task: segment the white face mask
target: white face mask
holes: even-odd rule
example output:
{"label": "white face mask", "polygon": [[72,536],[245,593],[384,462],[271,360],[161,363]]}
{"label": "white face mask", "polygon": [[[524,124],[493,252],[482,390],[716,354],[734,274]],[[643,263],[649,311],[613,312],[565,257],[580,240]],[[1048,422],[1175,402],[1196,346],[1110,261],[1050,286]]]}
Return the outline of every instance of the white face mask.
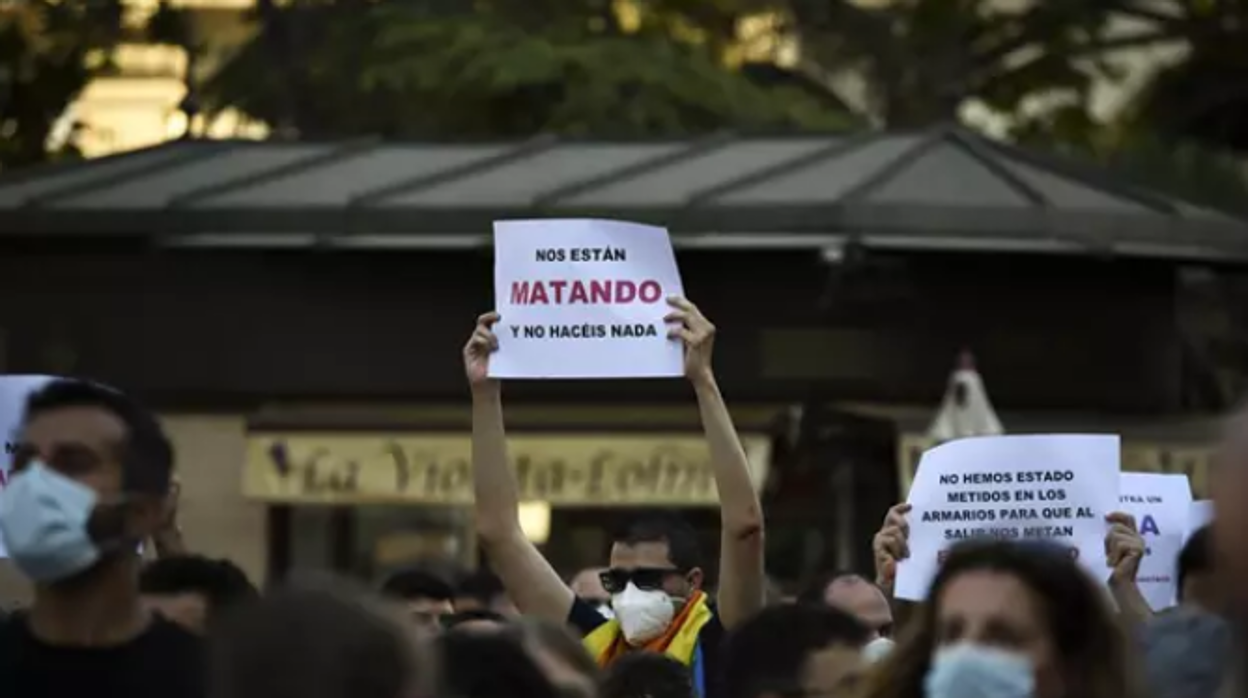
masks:
{"label": "white face mask", "polygon": [[863,656],[868,663],[875,663],[881,661],[890,654],[893,649],[895,644],[893,640],[885,637],[877,637],[868,643],[863,649]]}
{"label": "white face mask", "polygon": [[674,602],[663,590],[643,591],[630,581],[622,592],[612,596],[612,608],[619,623],[625,639],[630,645],[639,645],[659,637],[669,626],[675,614]]}

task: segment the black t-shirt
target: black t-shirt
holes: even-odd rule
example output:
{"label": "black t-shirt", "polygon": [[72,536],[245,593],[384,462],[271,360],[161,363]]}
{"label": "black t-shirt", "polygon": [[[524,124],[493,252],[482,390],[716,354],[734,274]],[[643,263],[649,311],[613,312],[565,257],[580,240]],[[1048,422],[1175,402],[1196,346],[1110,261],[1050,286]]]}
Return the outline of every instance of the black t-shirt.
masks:
{"label": "black t-shirt", "polygon": [[[697,698],[721,698],[725,695],[721,685],[720,649],[724,643],[725,629],[716,613],[699,631],[698,644],[700,651],[702,679],[694,678],[695,684],[704,684],[705,693]],[[568,623],[584,635],[588,635],[608,620],[592,605],[580,598],[576,598],[569,612]]]}
{"label": "black t-shirt", "polygon": [[48,645],[31,634],[25,613],[16,613],[0,620],[0,694],[17,698],[200,698],[206,695],[204,646],[201,639],[169,621],[156,617],[145,632],[127,643],[111,647],[65,647]]}

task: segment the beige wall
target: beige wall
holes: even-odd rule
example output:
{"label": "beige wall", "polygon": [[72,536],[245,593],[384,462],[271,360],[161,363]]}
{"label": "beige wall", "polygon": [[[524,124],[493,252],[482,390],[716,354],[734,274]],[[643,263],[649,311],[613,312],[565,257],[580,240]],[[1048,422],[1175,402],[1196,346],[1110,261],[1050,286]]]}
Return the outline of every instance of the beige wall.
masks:
{"label": "beige wall", "polygon": [[180,415],[165,417],[165,427],[177,450],[179,475],[183,490],[180,520],[189,551],[214,557],[227,557],[240,566],[256,584],[262,584],[266,558],[265,506],[244,500],[241,493],[242,471],[246,440],[245,420],[241,417]]}
{"label": "beige wall", "polygon": [[[183,495],[180,517],[187,546],[193,552],[215,557],[227,557],[240,566],[256,584],[262,584],[266,557],[265,509],[262,505],[244,500],[241,494],[241,473],[245,448],[246,428],[242,417],[179,415],[164,417],[165,427],[176,449],[178,474],[182,481]],[[29,598],[29,587],[7,561],[0,561],[0,605],[25,604]]]}

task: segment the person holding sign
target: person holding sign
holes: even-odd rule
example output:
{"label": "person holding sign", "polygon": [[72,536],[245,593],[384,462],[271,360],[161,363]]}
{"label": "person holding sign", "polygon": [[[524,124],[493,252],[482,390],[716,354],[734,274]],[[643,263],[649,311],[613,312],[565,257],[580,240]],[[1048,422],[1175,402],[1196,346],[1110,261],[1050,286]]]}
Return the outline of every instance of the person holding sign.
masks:
{"label": "person holding sign", "polygon": [[518,514],[518,487],[507,456],[499,382],[490,378],[490,358],[499,345],[493,329],[502,319],[496,312],[482,315],[462,354],[473,397],[473,456],[476,527],[484,553],[522,613],[579,628],[590,653],[604,666],[634,650],[662,652],[691,668],[699,698],[718,697],[719,651],[724,631],[760,610],[764,604],[763,523],[761,507],[750,478],[746,456],[714,378],[711,362],[715,328],[690,301],[678,297],[670,299],[669,338],[684,345],[684,371],[697,397],[721,505],[722,537],[718,609],[702,589],[704,577],[693,532],[681,522],[665,517],[642,519],[614,540],[609,565],[600,577],[610,597],[614,618],[610,619],[589,603],[578,599],[521,529]]}
{"label": "person holding sign", "polygon": [[1098,580],[1108,579],[1125,617],[1134,622],[1145,622],[1152,614],[1135,581],[1145,549],[1133,517],[1118,511],[1120,479],[1118,437],[1089,435],[988,436],[949,442],[924,453],[907,503],[892,508],[874,542],[878,578],[882,587],[891,588],[897,598],[913,601],[922,600],[949,547],[958,541],[982,538],[1006,540],[1046,540],[1062,545]]}
{"label": "person holding sign", "polygon": [[1129,648],[1101,590],[1062,547],[1049,542],[978,539],[960,543],[952,547],[903,638],[872,676],[861,698],[1135,698],[1138,694],[1130,669]]}
{"label": "person holding sign", "polygon": [[[1113,512],[1105,518],[1110,525],[1105,537],[1105,550],[1107,565],[1110,571],[1110,588],[1125,617],[1133,622],[1145,621],[1151,614],[1151,610],[1134,582],[1144,553],[1144,542],[1138,531],[1133,516],[1120,512]],[[881,527],[872,539],[876,584],[894,599],[894,587],[898,563],[910,557],[909,535],[910,527],[906,517],[913,507],[907,503],[900,503],[890,508]]]}

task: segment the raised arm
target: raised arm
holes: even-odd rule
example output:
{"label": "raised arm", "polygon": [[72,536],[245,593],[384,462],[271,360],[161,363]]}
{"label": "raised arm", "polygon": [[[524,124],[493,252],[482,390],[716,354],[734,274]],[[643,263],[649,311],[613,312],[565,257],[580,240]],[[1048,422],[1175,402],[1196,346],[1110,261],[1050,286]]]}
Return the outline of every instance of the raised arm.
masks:
{"label": "raised arm", "polygon": [[750,477],[748,460],[715,379],[711,364],[715,328],[692,303],[682,298],[671,299],[674,310],[666,320],[680,323],[671,333],[685,343],[685,371],[694,388],[707,441],[721,508],[721,549],[718,604],[721,623],[730,628],[760,611],[765,606],[764,527],[761,506]]}
{"label": "raised arm", "polygon": [[1136,578],[1140,564],[1145,554],[1146,546],[1140,534],[1134,516],[1121,512],[1113,512],[1105,518],[1110,525],[1105,540],[1107,562],[1111,568],[1109,587],[1124,625],[1131,631],[1136,631],[1148,623],[1153,617],[1152,608],[1139,589]]}
{"label": "raised arm", "polygon": [[479,318],[473,334],[464,349],[465,370],[472,390],[472,450],[474,493],[474,512],[477,536],[494,572],[499,576],[511,598],[522,613],[560,624],[565,624],[575,597],[534,544],[525,537],[519,522],[519,491],[507,454],[499,383],[488,377],[489,356],[497,347],[497,339],[491,329],[500,318],[497,313],[488,313]]}

